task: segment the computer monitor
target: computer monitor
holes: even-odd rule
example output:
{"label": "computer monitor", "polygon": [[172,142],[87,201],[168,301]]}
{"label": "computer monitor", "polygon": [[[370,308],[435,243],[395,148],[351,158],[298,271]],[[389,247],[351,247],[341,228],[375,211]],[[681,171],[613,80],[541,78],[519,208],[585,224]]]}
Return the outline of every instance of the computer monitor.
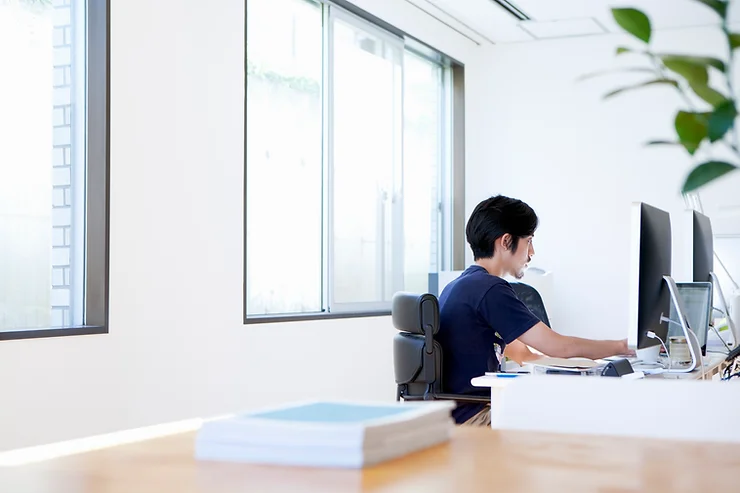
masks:
{"label": "computer monitor", "polygon": [[711,274],[714,270],[714,258],[713,235],[711,221],[707,216],[697,211],[692,211],[692,230],[693,242],[692,265],[692,274],[694,282],[711,282]]}
{"label": "computer monitor", "polygon": [[643,349],[660,344],[660,340],[648,338],[647,334],[650,330],[665,342],[668,332],[668,326],[660,318],[669,316],[671,305],[671,294],[663,276],[671,276],[671,258],[672,252],[671,223],[669,213],[644,203],[640,202],[632,204],[629,306],[630,320],[629,318],[628,345],[631,349]]}
{"label": "computer monitor", "polygon": [[727,320],[734,341],[740,340],[740,330],[730,313],[719,281],[714,271],[714,258],[713,231],[711,221],[709,217],[697,211],[691,211],[691,230],[693,249],[691,257],[691,269],[694,282],[711,282],[720,308]]}
{"label": "computer monitor", "polygon": [[[690,326],[696,335],[703,355],[706,356],[706,346],[710,320],[712,309],[713,287],[711,282],[695,282],[691,283],[677,283],[678,292],[683,302],[688,320]],[[668,332],[668,336],[684,336],[682,328],[672,323]],[[679,320],[676,308],[672,304],[670,316],[671,320]]]}

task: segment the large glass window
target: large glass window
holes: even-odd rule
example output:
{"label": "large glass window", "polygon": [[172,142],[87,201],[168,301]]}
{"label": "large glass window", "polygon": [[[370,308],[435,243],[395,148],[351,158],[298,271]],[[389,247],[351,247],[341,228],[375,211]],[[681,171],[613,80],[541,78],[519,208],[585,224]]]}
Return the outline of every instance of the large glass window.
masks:
{"label": "large glass window", "polygon": [[428,286],[428,273],[434,273],[443,268],[440,257],[446,255],[442,239],[442,222],[446,219],[441,204],[443,197],[441,191],[450,184],[446,173],[450,160],[448,153],[446,114],[446,83],[443,65],[407,51],[404,66],[404,157],[403,178],[405,195],[404,206],[404,289],[415,292],[423,292]]}
{"label": "large glass window", "polygon": [[333,62],[331,94],[332,128],[332,200],[331,273],[330,288],[332,305],[336,310],[344,305],[351,309],[370,309],[383,307],[403,282],[393,278],[394,274],[403,275],[402,265],[393,256],[401,253],[402,239],[393,237],[401,230],[400,224],[393,224],[403,218],[395,212],[402,208],[400,171],[402,167],[402,100],[403,48],[402,39],[394,39],[347,15],[332,16],[333,23],[332,50]]}
{"label": "large glass window", "polygon": [[323,222],[322,119],[322,73],[323,69],[322,10],[321,5],[303,0],[249,0],[248,5],[247,45],[246,192],[247,199],[246,216],[246,298],[247,314],[295,313],[320,312],[322,308],[322,226]]}
{"label": "large glass window", "polygon": [[[106,330],[107,200],[107,2],[93,0],[0,0],[0,107],[0,239],[0,339],[98,332]],[[95,46],[88,49],[88,41],[95,41]]]}
{"label": "large glass window", "polygon": [[440,270],[442,257],[451,254],[442,247],[441,226],[448,220],[444,198],[450,199],[450,188],[450,67],[438,53],[428,57],[408,48],[406,39],[325,1],[293,0],[248,0],[247,60],[246,193],[246,317],[258,320],[265,316],[328,313],[373,313],[388,310],[393,293],[401,290],[428,291],[429,275]]}

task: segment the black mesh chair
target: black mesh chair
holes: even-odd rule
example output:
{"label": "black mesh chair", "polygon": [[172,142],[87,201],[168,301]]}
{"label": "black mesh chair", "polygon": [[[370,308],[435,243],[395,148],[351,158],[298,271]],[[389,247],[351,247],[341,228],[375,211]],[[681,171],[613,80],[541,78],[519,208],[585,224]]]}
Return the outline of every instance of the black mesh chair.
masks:
{"label": "black mesh chair", "polygon": [[511,285],[517,296],[530,310],[537,318],[549,327],[551,327],[549,319],[541,296],[535,288],[526,284],[518,282],[512,282]]}
{"label": "black mesh chair", "polygon": [[437,298],[431,294],[417,294],[405,292],[399,292],[394,295],[392,303],[392,320],[394,327],[401,332],[395,335],[393,341],[394,370],[397,387],[396,400],[454,400],[460,402],[490,403],[490,397],[449,394],[445,393],[442,376],[443,348],[434,338],[439,329],[439,306]]}

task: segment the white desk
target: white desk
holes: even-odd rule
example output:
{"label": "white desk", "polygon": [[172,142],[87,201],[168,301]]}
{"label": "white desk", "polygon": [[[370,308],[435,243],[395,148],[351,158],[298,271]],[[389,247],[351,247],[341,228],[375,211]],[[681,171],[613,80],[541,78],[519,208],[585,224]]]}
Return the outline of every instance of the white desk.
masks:
{"label": "white desk", "polygon": [[[491,389],[491,426],[495,428],[498,422],[498,413],[500,406],[501,392],[509,384],[519,378],[532,378],[528,375],[524,373],[521,377],[504,376],[498,375],[484,375],[471,379],[471,385],[484,388],[487,387]],[[704,360],[705,377],[707,380],[719,378],[719,374],[722,368],[725,357],[723,354],[715,353],[708,353]],[[688,373],[666,373],[646,376],[646,378],[653,379],[674,379],[697,380],[701,379],[701,371],[698,369]],[[547,378],[550,376],[539,375],[535,378]],[[599,377],[582,377],[585,378],[601,378]]]}
{"label": "white desk", "polygon": [[[726,355],[718,353],[707,353],[707,356],[703,357],[705,379],[711,379],[715,377],[719,378],[719,373],[726,356]],[[693,380],[701,379],[702,375],[701,371],[698,368],[693,371],[688,373],[666,373],[654,375],[647,375],[646,378],[686,379]]]}
{"label": "white desk", "polygon": [[497,428],[498,420],[498,413],[500,409],[501,395],[504,388],[517,378],[528,378],[530,375],[524,374],[520,377],[505,377],[493,375],[484,375],[471,379],[471,385],[484,388],[488,386],[491,390],[491,428]]}

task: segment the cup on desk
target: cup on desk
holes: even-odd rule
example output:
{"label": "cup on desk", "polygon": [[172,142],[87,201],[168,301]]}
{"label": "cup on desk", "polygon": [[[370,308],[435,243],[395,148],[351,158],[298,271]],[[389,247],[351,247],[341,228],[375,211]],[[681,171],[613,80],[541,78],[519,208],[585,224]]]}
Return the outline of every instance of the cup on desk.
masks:
{"label": "cup on desk", "polygon": [[687,340],[685,336],[671,336],[669,339],[669,353],[672,365],[682,365],[691,363],[691,356]]}
{"label": "cup on desk", "polygon": [[651,364],[660,363],[660,353],[661,345],[654,345],[649,347],[641,349],[636,349],[636,355],[637,359],[646,364]]}

